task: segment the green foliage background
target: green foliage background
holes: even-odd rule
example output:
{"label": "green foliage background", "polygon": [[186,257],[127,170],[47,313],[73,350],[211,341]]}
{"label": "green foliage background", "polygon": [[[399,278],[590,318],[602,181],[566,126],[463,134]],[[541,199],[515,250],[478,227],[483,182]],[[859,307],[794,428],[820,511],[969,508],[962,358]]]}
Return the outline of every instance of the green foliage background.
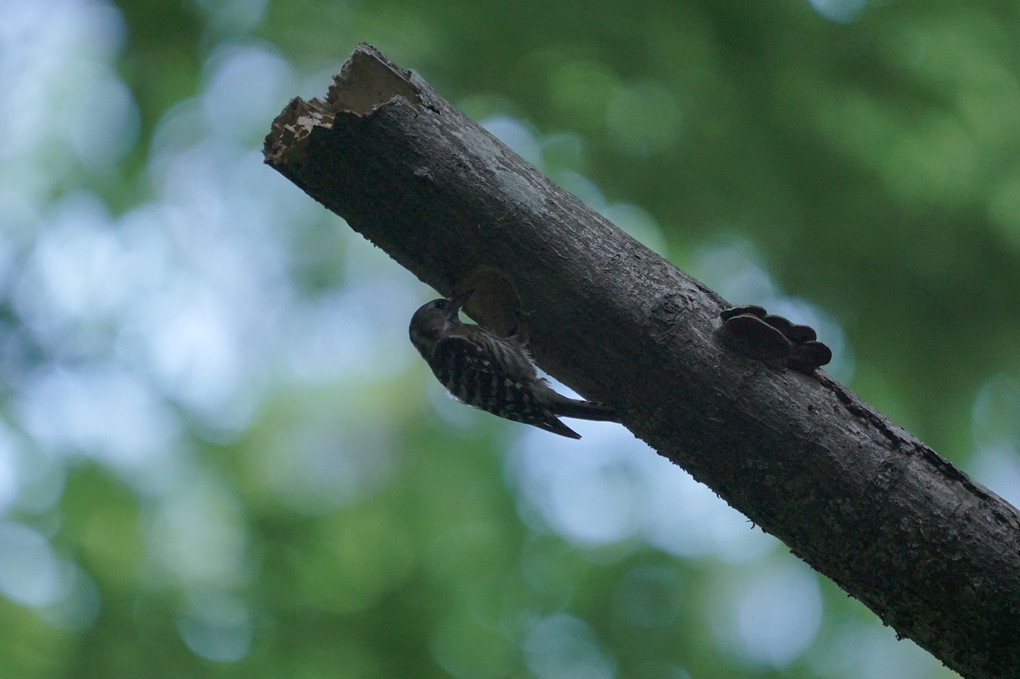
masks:
{"label": "green foliage background", "polygon": [[[1020,497],[1020,351],[1020,62],[1017,3],[735,2],[414,2],[6,0],[0,71],[11,84],[0,100],[10,124],[0,202],[0,676],[517,677],[955,677],[910,642],[899,642],[866,610],[616,428],[599,424],[568,446],[445,400],[406,339],[405,320],[431,293],[260,163],[261,137],[291,96],[319,96],[357,42],[370,42],[512,142],[550,175],[737,303],[771,301],[807,314],[838,340],[834,372],[884,412],[1009,499]],[[651,518],[679,522],[713,547],[669,549],[650,537]],[[590,460],[593,483],[567,495],[556,462]],[[649,501],[653,476],[698,509],[674,513]],[[568,521],[558,502],[578,503],[588,514]],[[776,636],[765,650],[754,644],[763,628]],[[598,533],[621,515],[626,527]]]}

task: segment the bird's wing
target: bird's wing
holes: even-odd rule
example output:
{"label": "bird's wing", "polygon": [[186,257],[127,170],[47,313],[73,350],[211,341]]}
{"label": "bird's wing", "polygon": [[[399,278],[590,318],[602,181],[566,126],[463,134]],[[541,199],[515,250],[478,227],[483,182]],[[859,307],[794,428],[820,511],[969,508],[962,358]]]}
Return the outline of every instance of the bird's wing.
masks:
{"label": "bird's wing", "polygon": [[466,403],[483,409],[505,418],[533,425],[567,437],[580,438],[576,433],[557,419],[552,411],[535,396],[536,380],[530,375],[521,376],[507,371],[502,361],[497,360],[497,355],[464,336],[450,336],[439,341],[433,354],[432,369],[439,381],[456,397]]}

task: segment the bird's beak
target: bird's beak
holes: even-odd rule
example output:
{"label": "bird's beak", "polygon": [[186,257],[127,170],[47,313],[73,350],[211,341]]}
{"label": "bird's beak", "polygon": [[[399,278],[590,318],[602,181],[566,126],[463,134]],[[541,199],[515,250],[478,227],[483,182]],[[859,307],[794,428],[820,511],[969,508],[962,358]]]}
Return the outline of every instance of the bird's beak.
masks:
{"label": "bird's beak", "polygon": [[454,318],[456,318],[463,306],[474,292],[474,289],[470,289],[451,298],[454,305],[451,315]]}

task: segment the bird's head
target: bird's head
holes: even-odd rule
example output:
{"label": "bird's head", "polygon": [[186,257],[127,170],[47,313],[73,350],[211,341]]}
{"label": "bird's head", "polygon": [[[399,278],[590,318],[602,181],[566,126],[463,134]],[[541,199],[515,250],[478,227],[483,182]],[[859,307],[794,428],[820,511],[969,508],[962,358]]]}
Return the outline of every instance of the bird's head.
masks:
{"label": "bird's head", "polygon": [[442,298],[431,301],[420,307],[412,317],[409,328],[409,333],[411,341],[425,359],[429,361],[438,342],[450,333],[452,329],[461,324],[459,317],[459,312],[474,290],[469,290],[450,299]]}

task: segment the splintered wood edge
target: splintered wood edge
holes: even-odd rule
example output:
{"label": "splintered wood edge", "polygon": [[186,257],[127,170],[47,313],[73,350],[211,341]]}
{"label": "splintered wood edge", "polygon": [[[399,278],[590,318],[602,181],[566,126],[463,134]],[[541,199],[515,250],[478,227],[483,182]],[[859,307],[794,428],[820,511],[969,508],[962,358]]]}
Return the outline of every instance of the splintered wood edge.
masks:
{"label": "splintered wood edge", "polygon": [[355,49],[334,78],[325,99],[315,98],[307,101],[299,97],[294,98],[273,122],[269,133],[265,139],[263,152],[266,162],[276,166],[281,160],[282,154],[309,135],[314,127],[330,128],[337,113],[349,113],[362,117],[400,96],[417,105],[421,104],[421,94],[412,81],[413,73],[399,67],[370,45],[362,43]]}
{"label": "splintered wood edge", "polygon": [[327,94],[327,105],[333,112],[348,112],[360,115],[367,115],[380,106],[389,102],[396,96],[401,96],[417,105],[422,104],[418,89],[411,83],[412,73],[394,64],[372,46],[363,43],[358,46],[342,67],[340,73],[334,76],[334,81]]}

